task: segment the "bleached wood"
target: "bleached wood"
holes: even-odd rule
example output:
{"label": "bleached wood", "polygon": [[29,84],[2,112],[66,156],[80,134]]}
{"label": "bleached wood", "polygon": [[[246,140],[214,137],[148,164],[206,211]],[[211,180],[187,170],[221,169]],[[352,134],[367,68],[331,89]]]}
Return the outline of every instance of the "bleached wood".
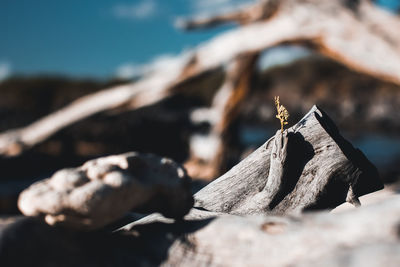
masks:
{"label": "bleached wood", "polygon": [[383,187],[376,169],[360,151],[356,149],[341,136],[331,119],[315,105],[306,116],[281,136],[279,132],[254,152],[226,173],[195,194],[195,207],[209,211],[236,214],[298,213],[304,210],[321,209],[331,209],[346,201],[356,202],[359,196],[378,190]]}
{"label": "bleached wood", "polygon": [[354,1],[350,0],[335,1],[301,0],[290,0],[276,1],[263,1],[251,8],[247,8],[242,11],[236,11],[236,14],[262,10],[258,15],[246,15],[245,25],[241,27],[223,33],[199,46],[192,51],[181,54],[173,64],[166,70],[158,70],[132,85],[120,86],[87,96],[25,127],[8,131],[0,135],[0,155],[17,155],[48,138],[58,131],[74,123],[97,113],[127,104],[134,108],[152,104],[175,92],[183,84],[190,83],[191,79],[207,72],[211,71],[244,54],[253,53],[258,53],[273,46],[284,43],[294,43],[304,45],[355,70],[371,75],[378,78],[400,84],[400,36],[397,31],[400,27],[400,17],[380,9],[367,0]]}
{"label": "bleached wood", "polygon": [[[377,170],[359,150],[355,148],[341,136],[333,121],[317,106],[313,106],[309,112],[295,125],[281,134],[280,130],[264,144],[222,176],[210,183],[194,195],[195,202],[194,207],[184,219],[193,220],[208,218],[226,214],[242,215],[298,214],[306,210],[325,209],[332,209],[346,201],[359,207],[358,197],[382,189],[383,185],[379,178]],[[129,230],[137,225],[148,224],[152,222],[167,222],[161,215],[152,215],[126,225],[123,229]]]}
{"label": "bleached wood", "polygon": [[[163,266],[307,266],[397,266],[399,260],[400,246],[398,236],[398,227],[399,219],[397,215],[400,211],[400,197],[398,196],[372,206],[359,208],[350,212],[335,214],[329,214],[324,212],[296,217],[252,217],[222,216],[204,221],[181,224],[178,229],[185,229],[186,224],[188,231],[181,230],[184,234],[174,233],[176,237],[168,249],[168,254],[163,262]],[[343,265],[345,258],[347,264]]]}
{"label": "bleached wood", "polygon": [[182,167],[170,159],[148,154],[143,154],[133,152],[105,157],[89,161],[80,167],[60,170],[51,177],[37,182],[26,189],[19,195],[18,206],[23,215],[30,216],[44,217],[46,222],[50,225],[61,225],[66,228],[78,230],[90,230],[99,229],[123,217],[128,211],[159,212],[170,218],[181,218],[189,211],[193,204],[193,200],[190,189],[190,179]]}

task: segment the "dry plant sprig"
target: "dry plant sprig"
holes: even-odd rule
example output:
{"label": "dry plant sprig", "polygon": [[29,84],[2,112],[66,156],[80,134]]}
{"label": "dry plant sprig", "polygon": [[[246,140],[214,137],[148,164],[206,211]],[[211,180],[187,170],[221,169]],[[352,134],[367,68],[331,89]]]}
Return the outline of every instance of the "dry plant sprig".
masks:
{"label": "dry plant sprig", "polygon": [[279,96],[275,96],[275,104],[277,109],[277,113],[276,118],[278,118],[280,120],[281,126],[281,133],[283,133],[284,124],[285,125],[289,123],[287,121],[289,117],[289,113],[287,110],[284,106],[280,104]]}

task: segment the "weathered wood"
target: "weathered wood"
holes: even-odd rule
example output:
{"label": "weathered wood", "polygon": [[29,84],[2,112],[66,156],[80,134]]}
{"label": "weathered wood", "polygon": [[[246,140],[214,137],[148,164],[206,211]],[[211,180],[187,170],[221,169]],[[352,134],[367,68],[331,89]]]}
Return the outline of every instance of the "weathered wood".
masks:
{"label": "weathered wood", "polygon": [[[194,220],[208,218],[226,214],[244,215],[261,214],[278,214],[299,213],[305,210],[324,209],[332,209],[346,201],[356,206],[361,205],[357,197],[382,189],[383,185],[376,169],[363,154],[342,137],[331,119],[318,107],[314,106],[305,117],[292,127],[282,133],[279,129],[274,137],[270,138],[267,142],[225,174],[209,184],[194,195],[195,201],[194,208],[185,216],[185,220]],[[138,225],[148,224],[154,222],[173,222],[160,215],[154,214],[125,225],[122,229],[129,230]]]}
{"label": "weathered wood", "polygon": [[[350,263],[345,266],[356,266],[360,262],[368,262],[367,266],[382,266],[382,262],[387,266],[397,266],[399,259],[400,248],[398,227],[399,227],[400,198],[398,196],[374,206],[364,207],[347,212],[333,215],[324,212],[296,217],[241,217],[223,216],[199,222],[186,223],[188,231],[183,235],[175,232],[171,232],[176,238],[169,247],[167,259],[162,263],[166,266],[264,266],[311,266],[340,266],[344,263],[336,265],[342,259],[349,259]],[[142,225],[133,230],[139,232],[147,227]],[[371,258],[372,261],[362,261],[362,257]],[[365,250],[371,253],[370,257],[366,257]],[[367,249],[370,247],[377,249],[375,250]],[[172,224],[169,229],[174,229]],[[186,228],[181,225],[181,229]]]}
{"label": "weathered wood", "polygon": [[[183,220],[173,220],[154,214],[138,220],[111,235],[105,232],[79,233],[57,227],[51,227],[36,219],[23,219],[0,229],[0,263],[9,266],[22,266],[28,262],[33,265],[45,265],[50,263],[63,266],[63,261],[71,265],[90,264],[98,266],[154,265],[177,266],[257,266],[261,265],[276,266],[318,264],[325,261],[334,264],[342,259],[354,260],[374,248],[380,250],[375,255],[374,261],[378,267],[382,262],[397,263],[399,248],[400,200],[398,196],[378,205],[358,208],[348,212],[333,214],[322,212],[293,216],[245,217],[249,214],[291,213],[309,209],[324,208],[329,209],[347,200],[354,201],[359,196],[379,189],[381,185],[374,167],[366,158],[340,135],[335,125],[323,111],[314,106],[301,121],[283,133],[279,131],[261,147],[226,174],[195,194],[196,205]],[[122,157],[112,157],[90,162],[80,170],[85,171],[88,178],[109,180],[106,175],[126,169],[140,176],[135,170],[135,163],[132,170]],[[57,188],[72,180],[58,179],[61,185],[53,181],[53,187]],[[159,176],[151,174],[147,175],[155,179]],[[340,258],[332,257],[337,252]],[[98,258],[94,252],[101,252]],[[35,246],[29,249],[33,241]],[[24,238],[28,243],[20,241]]]}
{"label": "weathered wood", "polygon": [[225,13],[208,16],[203,15],[198,17],[188,18],[179,18],[175,25],[179,28],[183,30],[194,30],[211,28],[222,25],[227,24],[234,23],[242,25],[253,23],[257,21],[266,20],[273,16],[278,11],[278,7],[281,5],[280,1],[260,0],[257,4],[249,5],[245,6],[237,10],[235,10]]}
{"label": "weathered wood", "polygon": [[[268,48],[284,43],[292,43],[304,45],[355,70],[389,81],[400,84],[400,37],[396,30],[400,28],[400,17],[379,9],[367,0],[354,1],[350,0],[336,1],[301,0],[288,0],[280,1],[269,0],[258,3],[253,7],[235,13],[243,15],[225,16],[225,21],[239,20],[246,25],[224,33],[199,46],[191,52],[186,52],[177,57],[167,70],[156,70],[135,84],[114,87],[99,93],[87,96],[25,127],[8,131],[0,135],[0,155],[17,155],[48,138],[60,130],[97,113],[128,104],[133,108],[137,108],[154,103],[167,96],[176,92],[181,85],[203,74],[214,70],[246,53],[258,53]],[[238,20],[238,16],[247,18]]]}
{"label": "weathered wood", "polygon": [[73,232],[57,227],[52,227],[31,218],[19,219],[16,223],[0,228],[0,266],[44,266],[48,265],[65,266],[276,266],[386,266],[390,267],[398,266],[400,252],[399,233],[400,196],[397,195],[380,203],[336,214],[330,214],[326,212],[318,212],[295,217],[291,216],[281,217],[270,216],[246,217],[226,215],[211,219],[162,223],[149,223],[135,226],[128,232],[120,232],[112,235],[102,232],[89,233]]}
{"label": "weathered wood", "polygon": [[[196,53],[196,57],[199,61],[199,65],[208,64],[212,65],[216,62],[221,61],[227,56],[233,58],[246,51],[256,52],[281,43],[298,43],[308,46],[312,49],[324,55],[342,63],[358,71],[398,83],[400,82],[399,70],[400,66],[399,35],[395,33],[400,26],[400,19],[396,16],[385,11],[375,6],[368,0],[354,1],[350,0],[336,1],[296,0],[288,0],[280,1],[268,0],[255,4],[260,11],[266,5],[272,9],[272,17],[268,11],[263,19],[256,16],[256,22],[219,36],[204,45]],[[245,8],[241,11],[245,13],[251,12],[249,8]],[[388,61],[381,61],[384,57]]]}
{"label": "weathered wood", "polygon": [[[211,180],[226,172],[227,170],[226,162],[229,155],[227,149],[231,141],[230,134],[232,125],[239,113],[243,103],[250,90],[252,78],[255,70],[258,57],[258,53],[248,53],[239,57],[228,64],[224,81],[215,94],[212,101],[211,107],[206,109],[196,110],[206,114],[205,118],[207,118],[211,128],[207,136],[203,134],[201,138],[210,138],[214,139],[214,145],[209,141],[210,148],[208,149],[213,152],[206,158],[203,157],[199,159],[209,164],[212,171],[204,174],[200,173],[195,176],[204,179]],[[200,156],[195,154],[199,151],[192,145],[191,152],[191,158],[187,161],[196,161]],[[189,167],[188,169],[189,175],[193,172]]]}
{"label": "weathered wood", "polygon": [[315,209],[331,209],[346,201],[355,203],[358,197],[383,188],[377,170],[365,157],[362,152],[355,148],[341,136],[333,122],[322,110],[314,106],[306,116],[283,134],[278,131],[276,135],[225,174],[220,177],[195,194],[195,207],[204,209],[208,211],[236,214],[271,213],[289,213]]}
{"label": "weathered wood", "polygon": [[146,79],[141,80],[133,84],[121,85],[113,87],[82,97],[61,109],[42,118],[24,127],[10,130],[0,134],[0,154],[6,156],[13,156],[18,155],[29,149],[37,144],[42,142],[62,129],[100,112],[113,109],[125,105],[130,104],[132,109],[152,104],[168,96],[172,93],[173,85],[179,78],[185,65],[183,61],[179,61],[167,70],[162,70],[154,74],[150,74]]}
{"label": "weathered wood", "polygon": [[149,154],[141,154],[132,152],[120,155],[109,156],[86,162],[83,166],[72,169],[65,169],[57,172],[51,178],[42,180],[32,185],[20,194],[18,205],[22,213],[28,216],[44,217],[47,224],[54,225],[61,225],[68,228],[89,230],[98,229],[123,217],[125,213],[132,210],[138,212],[160,212],[168,217],[181,218],[189,211],[193,204],[193,200],[190,188],[190,179],[183,168],[170,159],[164,158]]}

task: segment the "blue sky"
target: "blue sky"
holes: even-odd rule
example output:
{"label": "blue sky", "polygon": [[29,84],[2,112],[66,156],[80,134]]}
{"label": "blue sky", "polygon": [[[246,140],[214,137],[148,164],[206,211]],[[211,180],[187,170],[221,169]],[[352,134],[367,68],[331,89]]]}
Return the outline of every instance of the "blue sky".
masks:
{"label": "blue sky", "polygon": [[[0,0],[0,80],[7,75],[14,74],[32,75],[41,74],[54,74],[81,77],[107,78],[113,76],[119,70],[129,71],[129,67],[147,62],[161,55],[165,58],[208,39],[226,28],[188,33],[181,32],[173,27],[174,20],[180,16],[216,12],[225,8],[253,2],[249,0],[128,0],[121,1],[101,0],[70,0],[66,1],[54,0]],[[390,5],[398,5],[400,1],[388,0],[379,0]]]}
{"label": "blue sky", "polygon": [[102,77],[112,75],[119,66],[130,63],[140,64],[150,60],[158,55],[165,54],[175,54],[188,47],[193,46],[215,34],[216,30],[192,33],[183,33],[173,27],[173,23],[176,17],[197,12],[200,7],[188,0],[175,0],[171,1],[153,0],[142,0],[121,2],[106,0],[70,0],[66,1],[48,0],[0,0],[0,30],[1,34],[0,51],[0,68],[7,64],[13,73],[28,74],[48,73],[53,74],[64,74],[72,76],[91,76]]}

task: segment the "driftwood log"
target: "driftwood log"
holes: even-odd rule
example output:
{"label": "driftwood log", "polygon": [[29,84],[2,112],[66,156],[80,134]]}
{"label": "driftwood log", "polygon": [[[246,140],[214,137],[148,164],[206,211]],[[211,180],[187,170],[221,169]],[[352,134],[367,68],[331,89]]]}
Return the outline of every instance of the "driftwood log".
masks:
{"label": "driftwood log", "polygon": [[[375,167],[364,155],[361,151],[353,147],[339,132],[336,126],[326,113],[314,105],[309,112],[296,124],[282,134],[280,130],[273,137],[226,173],[209,184],[194,195],[195,202],[194,207],[184,219],[189,220],[203,219],[225,214],[243,215],[277,215],[298,214],[304,211],[328,209],[332,209],[347,201],[356,206],[361,205],[357,197],[382,189],[383,185]],[[122,230],[132,230],[135,226],[157,222],[173,222],[158,214],[154,214],[125,225]]]}
{"label": "driftwood log", "polygon": [[[349,212],[337,214],[329,214],[324,212],[298,217],[254,217],[222,216],[212,219],[168,225],[162,230],[171,234],[171,241],[167,241],[168,247],[168,252],[162,263],[167,266],[294,266],[383,266],[397,266],[399,259],[400,246],[399,237],[399,224],[400,200],[398,196],[380,204],[353,210]],[[146,231],[152,238],[161,236],[149,231],[156,231],[156,225],[148,224],[133,228],[132,233],[139,234],[143,233],[142,239],[146,239]]]}
{"label": "driftwood log", "polygon": [[331,209],[346,201],[357,205],[359,196],[370,193],[383,188],[376,169],[363,154],[342,137],[332,120],[318,107],[314,106],[305,117],[292,127],[283,133],[278,131],[276,135],[228,172],[195,194],[195,207],[211,211],[238,214],[269,213],[282,213],[297,212],[314,209]]}
{"label": "driftwood log", "polygon": [[[333,1],[301,0],[288,0],[280,1],[268,0],[257,3],[251,7],[242,9],[232,13],[201,20],[194,20],[186,23],[186,28],[196,28],[230,22],[240,22],[243,26],[224,33],[190,51],[184,53],[176,58],[167,70],[156,69],[136,83],[114,87],[82,98],[51,114],[25,127],[8,131],[0,135],[0,154],[6,156],[18,155],[49,138],[57,132],[79,121],[101,112],[123,106],[133,109],[152,104],[180,90],[184,84],[188,84],[205,73],[211,72],[232,61],[239,60],[244,55],[255,56],[264,50],[280,44],[300,44],[358,71],[399,84],[400,80],[400,42],[397,30],[400,26],[399,17],[379,9],[367,0],[355,1],[351,0]],[[221,120],[232,121],[233,117]],[[233,113],[223,112],[224,116]],[[221,124],[230,126],[230,123]]]}
{"label": "driftwood log", "polygon": [[149,154],[141,154],[132,152],[125,154],[105,157],[89,161],[82,166],[77,168],[60,170],[50,178],[42,180],[32,185],[20,194],[18,205],[22,213],[28,216],[37,216],[44,217],[46,223],[76,229],[91,230],[101,228],[123,217],[128,211],[132,211],[148,213],[159,212],[168,217],[180,219],[189,211],[193,204],[192,194],[190,188],[190,179],[183,168],[176,163],[169,159]]}
{"label": "driftwood log", "polygon": [[[385,16],[385,12],[381,12],[368,1],[354,1],[350,0],[336,1],[302,1],[292,0],[282,1],[266,0],[232,12],[207,17],[203,17],[185,20],[179,20],[178,26],[186,30],[204,29],[227,23],[236,23],[242,25],[261,26],[263,22],[268,22],[269,26],[277,24],[268,30],[267,39],[279,38],[287,33],[291,38],[298,34],[297,39],[284,41],[276,40],[277,44],[282,43],[294,43],[301,44],[357,70],[384,79],[388,78],[379,75],[377,66],[384,67],[379,61],[369,63],[376,64],[371,68],[360,62],[369,57],[361,51],[369,46],[367,39],[381,39],[385,42],[389,40],[393,43],[399,43],[400,39],[391,29],[383,28],[382,22],[393,23],[400,26],[398,19],[392,20]],[[214,154],[204,161],[210,162],[214,172],[210,176],[215,177],[227,171],[227,142],[229,142],[231,124],[235,121],[237,112],[245,100],[251,86],[251,76],[254,71],[254,63],[249,65],[249,58],[257,59],[261,52],[253,47],[237,56],[232,62],[239,66],[246,66],[246,69],[239,73],[232,72],[228,69],[224,84],[220,88],[215,97],[218,98],[220,92],[225,92],[227,101],[223,102],[214,101],[211,109],[219,111],[217,116],[219,120],[213,124],[213,128],[210,134],[217,146]],[[351,28],[346,27],[345,21],[349,19],[347,11],[356,13],[357,26],[352,24]],[[399,67],[399,59],[392,67],[386,66],[386,70]],[[227,92],[226,87],[233,86],[232,90]],[[375,43],[377,47],[382,47],[381,44]],[[294,26],[289,24],[297,20]],[[400,55],[398,48],[395,54]],[[374,69],[372,73],[366,69]],[[378,51],[372,51],[376,56]],[[352,47],[346,51],[345,47]],[[280,30],[289,31],[284,33]],[[196,158],[195,152],[192,157]],[[279,32],[273,30],[278,28]],[[204,178],[211,178],[203,175]],[[310,38],[310,34],[315,36]]]}
{"label": "driftwood log", "polygon": [[[279,131],[257,150],[225,174],[195,194],[195,206],[185,218],[186,222],[176,222],[155,214],[136,221],[122,228],[119,233],[130,233],[141,240],[150,249],[142,248],[148,253],[152,253],[153,262],[145,260],[146,264],[169,266],[359,266],[397,266],[399,261],[400,243],[399,225],[400,197],[396,196],[377,205],[355,209],[343,213],[331,214],[320,212],[300,215],[299,211],[332,208],[345,201],[359,206],[358,197],[382,188],[376,169],[363,155],[341,136],[335,125],[322,110],[315,106],[301,121],[283,133]],[[155,251],[149,247],[156,241],[163,249]],[[260,217],[249,216],[256,214]]]}
{"label": "driftwood log", "polygon": [[[382,188],[376,169],[364,156],[341,136],[333,122],[322,110],[314,106],[306,116],[295,125],[284,132],[279,131],[258,149],[227,173],[195,194],[195,205],[184,219],[166,219],[156,213],[128,224],[111,234],[106,230],[91,232],[76,232],[57,226],[53,227],[36,218],[24,218],[0,229],[0,260],[3,266],[45,265],[50,263],[60,266],[74,265],[117,266],[137,265],[142,266],[242,266],[246,265],[255,266],[305,266],[326,263],[334,266],[341,265],[342,261],[351,261],[347,266],[356,266],[364,263],[368,266],[379,266],[385,261],[387,266],[395,266],[399,253],[400,198],[396,196],[378,205],[358,208],[347,212],[329,214],[325,211],[312,214],[299,214],[303,210],[330,209],[346,201],[357,205],[359,196]],[[139,156],[129,155],[106,158],[88,163],[81,168],[91,180],[109,180],[106,176],[118,172],[131,171],[133,177],[142,177],[135,160],[128,160]],[[145,172],[143,180],[164,179],[157,164],[158,160],[153,157],[149,159],[154,166]],[[72,179],[53,177],[48,183],[68,182]],[[114,204],[108,203],[107,207],[121,206],[121,199]],[[178,204],[175,200],[173,205],[164,207],[174,210]],[[374,255],[373,259],[364,255],[372,251]],[[179,168],[172,168],[173,172],[177,171],[179,176]],[[121,196],[128,201],[129,194]],[[112,202],[117,198],[107,198]]]}
{"label": "driftwood log", "polygon": [[129,232],[123,231],[111,235],[103,232],[92,233],[73,232],[57,227],[52,227],[40,221],[29,218],[20,219],[16,222],[0,228],[0,264],[5,267],[34,266],[197,266],[340,266],[397,267],[400,260],[400,196],[397,195],[380,203],[335,214],[324,212],[315,212],[298,216],[281,217],[273,216],[244,217],[235,215],[225,215],[214,218],[191,221],[182,221],[171,223],[149,223],[133,227]]}

